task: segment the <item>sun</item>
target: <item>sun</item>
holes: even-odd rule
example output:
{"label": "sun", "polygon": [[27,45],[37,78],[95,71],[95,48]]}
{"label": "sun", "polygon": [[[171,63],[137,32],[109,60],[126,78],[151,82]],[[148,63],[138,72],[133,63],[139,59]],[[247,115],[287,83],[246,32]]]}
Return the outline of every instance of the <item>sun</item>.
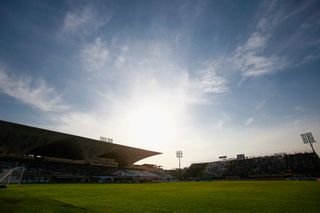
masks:
{"label": "sun", "polygon": [[143,143],[163,143],[165,142],[174,136],[175,129],[176,125],[175,113],[167,106],[163,105],[147,104],[147,105],[140,106],[132,110],[128,118],[128,122],[131,135],[134,139],[139,141]]}

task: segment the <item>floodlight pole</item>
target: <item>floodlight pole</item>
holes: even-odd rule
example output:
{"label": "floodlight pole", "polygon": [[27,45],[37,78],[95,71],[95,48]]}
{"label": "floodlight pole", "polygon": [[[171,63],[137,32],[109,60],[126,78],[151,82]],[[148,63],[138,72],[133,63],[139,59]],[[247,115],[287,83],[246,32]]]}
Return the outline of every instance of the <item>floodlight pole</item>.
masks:
{"label": "floodlight pole", "polygon": [[316,156],[319,158],[320,158],[318,154],[316,152],[312,144],[313,143],[309,141],[311,147],[313,151],[313,152],[315,155]]}
{"label": "floodlight pole", "polygon": [[311,147],[314,154],[316,154],[316,153],[313,146],[311,141],[309,141],[309,143]]}
{"label": "floodlight pole", "polygon": [[181,159],[183,155],[182,156],[182,151],[176,151],[176,156],[179,160],[179,169],[181,169]]}
{"label": "floodlight pole", "polygon": [[309,143],[314,154],[319,158],[319,157],[316,152],[314,148],[312,143],[313,143],[317,142],[315,141],[313,136],[311,132],[307,133],[301,134],[302,139],[305,144]]}

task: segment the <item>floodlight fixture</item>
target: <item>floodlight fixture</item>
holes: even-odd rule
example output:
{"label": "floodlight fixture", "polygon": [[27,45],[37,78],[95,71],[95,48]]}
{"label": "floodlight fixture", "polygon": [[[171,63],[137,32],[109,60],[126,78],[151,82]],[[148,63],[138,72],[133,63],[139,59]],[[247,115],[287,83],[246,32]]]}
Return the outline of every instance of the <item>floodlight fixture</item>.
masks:
{"label": "floodlight fixture", "polygon": [[181,158],[183,157],[183,153],[180,149],[179,151],[176,151],[176,156],[179,160],[179,169],[181,169]]}
{"label": "floodlight fixture", "polygon": [[314,143],[316,142],[311,132],[306,133],[302,134],[301,133],[301,137],[302,139],[304,144],[308,144],[309,143],[314,154],[315,152],[316,156],[317,154],[314,149],[313,144]]}

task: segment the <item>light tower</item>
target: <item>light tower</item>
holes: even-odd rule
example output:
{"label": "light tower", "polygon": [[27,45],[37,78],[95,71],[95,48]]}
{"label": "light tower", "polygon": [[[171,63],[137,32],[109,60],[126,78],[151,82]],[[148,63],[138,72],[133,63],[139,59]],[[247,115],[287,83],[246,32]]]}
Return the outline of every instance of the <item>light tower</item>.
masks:
{"label": "light tower", "polygon": [[179,160],[179,169],[181,169],[181,160],[180,160],[183,156],[183,155],[182,151],[176,151],[176,156]]}
{"label": "light tower", "polygon": [[312,144],[316,142],[311,132],[308,133],[302,134],[301,135],[302,139],[304,143],[304,144],[308,144],[309,143],[312,149],[313,153],[317,155],[317,153],[316,153]]}

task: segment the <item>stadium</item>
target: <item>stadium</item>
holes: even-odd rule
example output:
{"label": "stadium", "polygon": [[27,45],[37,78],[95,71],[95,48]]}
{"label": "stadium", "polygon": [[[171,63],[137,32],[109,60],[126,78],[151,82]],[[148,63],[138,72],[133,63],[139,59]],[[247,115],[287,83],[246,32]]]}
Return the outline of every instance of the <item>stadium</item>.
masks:
{"label": "stadium", "polygon": [[[320,177],[320,161],[316,153],[309,153],[281,154],[249,158],[242,155],[237,159],[228,159],[206,163],[197,163],[183,169],[165,170],[158,166],[149,164],[135,165],[136,161],[162,153],[112,143],[105,140],[96,140],[0,120],[0,164],[2,188],[0,192],[0,206],[12,209],[16,212],[29,212],[43,210],[43,206],[48,206],[48,212],[76,212],[81,211],[104,212],[107,205],[110,212],[125,212],[129,211],[138,212],[209,212],[213,211],[226,212],[242,212],[248,210],[267,212],[271,209],[277,212],[284,208],[290,212],[299,212],[306,209],[310,212],[317,212],[319,208],[319,182],[315,180]],[[263,200],[256,200],[258,196],[262,196]],[[90,201],[93,192],[95,199]],[[292,200],[293,195],[300,197]]]}
{"label": "stadium", "polygon": [[0,212],[83,212],[164,213],[275,212],[320,213],[320,23],[320,0],[259,0],[2,0],[0,11]]}

